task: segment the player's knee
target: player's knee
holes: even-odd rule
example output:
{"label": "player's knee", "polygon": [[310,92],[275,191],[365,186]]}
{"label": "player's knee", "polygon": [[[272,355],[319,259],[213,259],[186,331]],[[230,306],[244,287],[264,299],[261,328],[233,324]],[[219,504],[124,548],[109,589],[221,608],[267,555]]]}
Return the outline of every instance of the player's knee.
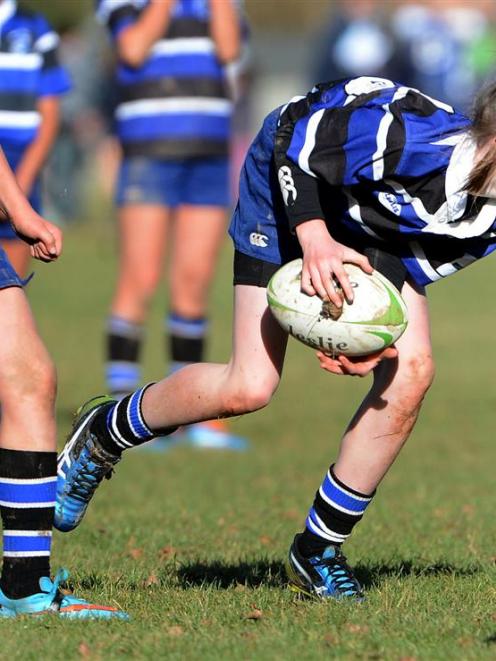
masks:
{"label": "player's knee", "polygon": [[28,401],[32,403],[36,402],[51,406],[55,400],[57,384],[57,378],[55,366],[48,354],[43,351],[36,355],[22,358],[24,360],[14,360],[9,364],[4,365],[2,384],[3,397],[6,401],[10,399],[17,401]]}
{"label": "player's knee", "polygon": [[244,386],[232,389],[226,396],[225,403],[225,410],[228,415],[239,415],[252,412],[264,408],[271,400],[277,385],[260,382],[250,382],[244,384]]}
{"label": "player's knee", "polygon": [[413,356],[405,358],[402,362],[400,378],[398,379],[397,388],[399,396],[398,401],[402,402],[404,408],[417,408],[421,403],[423,399],[433,382],[435,374],[435,365],[431,354],[426,352],[420,352]]}

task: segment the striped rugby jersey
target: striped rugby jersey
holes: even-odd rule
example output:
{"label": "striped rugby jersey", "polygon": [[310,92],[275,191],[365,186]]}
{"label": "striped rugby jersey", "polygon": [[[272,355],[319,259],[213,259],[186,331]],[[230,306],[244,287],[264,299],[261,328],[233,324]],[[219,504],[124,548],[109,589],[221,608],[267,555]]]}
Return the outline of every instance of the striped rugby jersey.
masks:
{"label": "striped rugby jersey", "polygon": [[[122,62],[118,62],[117,73],[120,102],[116,110],[116,130],[126,156],[145,156],[163,158],[181,158],[211,156],[223,156],[227,154],[232,104],[228,97],[228,88],[223,65],[216,56],[214,43],[209,34],[209,0],[176,0],[173,6],[171,20],[162,38],[154,44],[145,62],[135,69]],[[97,0],[97,17],[106,24],[115,40],[124,28],[134,23],[149,4],[149,0]]]}
{"label": "striped rugby jersey", "polygon": [[0,144],[7,149],[22,152],[35,137],[41,120],[36,108],[37,101],[42,97],[59,95],[71,89],[68,75],[58,62],[57,56],[58,36],[52,29],[44,17],[39,14],[19,9],[15,0],[4,0],[0,4]]}
{"label": "striped rugby jersey", "polygon": [[427,284],[451,274],[496,249],[496,199],[471,196],[462,190],[474,162],[475,146],[468,132],[470,121],[451,107],[418,91],[382,78],[362,77],[317,85],[306,97],[297,97],[282,108],[274,148],[275,163],[291,229],[304,220],[325,218],[331,233],[338,224],[370,241],[387,244],[387,249],[401,257],[414,280],[420,284]]}

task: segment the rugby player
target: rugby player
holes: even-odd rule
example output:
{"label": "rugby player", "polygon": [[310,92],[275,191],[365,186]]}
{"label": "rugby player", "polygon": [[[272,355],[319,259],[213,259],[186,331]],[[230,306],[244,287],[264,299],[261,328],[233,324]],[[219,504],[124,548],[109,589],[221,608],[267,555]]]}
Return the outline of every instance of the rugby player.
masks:
{"label": "rugby player", "polygon": [[234,242],[234,346],[229,364],[196,364],[134,392],[119,403],[105,397],[92,400],[81,409],[71,438],[60,457],[55,526],[68,531],[79,524],[95,488],[121,458],[122,452],[178,426],[205,419],[243,414],[267,406],[280,380],[288,338],[267,308],[265,287],[278,266],[303,254],[302,290],[342,305],[341,297],[332,281],[337,278],[348,301],[354,297],[342,263],[355,263],[368,273],[375,267],[399,287],[409,310],[409,326],[394,348],[366,358],[333,357],[317,353],[321,366],[333,374],[363,376],[373,371],[373,385],[346,430],[339,451],[316,494],[303,531],[295,537],[288,558],[289,579],[297,590],[322,597],[362,597],[362,590],[340,548],[371,503],[377,487],[410,434],[434,374],[425,286],[452,274],[496,249],[496,83],[484,90],[476,101],[473,122],[443,102],[387,79],[363,77],[319,85],[269,114],[248,153],[241,176],[239,202],[229,230]]}

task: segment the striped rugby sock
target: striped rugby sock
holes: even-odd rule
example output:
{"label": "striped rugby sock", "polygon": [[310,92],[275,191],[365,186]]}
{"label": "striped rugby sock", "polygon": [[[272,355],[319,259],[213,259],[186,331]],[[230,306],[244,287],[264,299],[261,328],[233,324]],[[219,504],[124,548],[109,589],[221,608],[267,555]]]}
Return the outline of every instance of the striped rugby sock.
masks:
{"label": "striped rugby sock", "polygon": [[171,361],[170,366],[169,373],[173,373],[189,364],[194,363],[202,362],[204,356],[205,344],[205,339],[208,328],[208,321],[204,318],[187,318],[175,313],[171,312],[166,319],[165,324],[167,335],[168,348]]}
{"label": "striped rugby sock", "polygon": [[9,598],[17,599],[40,592],[39,581],[41,577],[50,576],[50,559],[54,510],[56,495],[56,484],[57,456],[56,452],[42,452],[20,451],[0,448],[0,510],[3,526],[3,565],[0,580],[0,587]]}
{"label": "striped rugby sock", "polygon": [[142,444],[158,436],[163,436],[174,432],[176,427],[152,431],[145,422],[142,412],[142,399],[146,389],[154,384],[150,383],[131,394],[126,396],[120,401],[106,407],[95,416],[90,429],[104,449],[114,456],[118,456],[125,450]]}
{"label": "striped rugby sock", "polygon": [[109,317],[107,323],[107,349],[106,378],[107,386],[111,395],[118,399],[135,390],[138,386],[141,379],[141,370],[139,362],[143,336],[143,326],[139,324],[114,315]]}
{"label": "striped rugby sock", "polygon": [[325,477],[323,482],[316,494],[314,502],[307,517],[305,530],[299,539],[299,549],[302,554],[308,556],[320,554],[330,544],[339,545],[343,543],[351,533],[354,527],[361,519],[375,492],[368,495],[360,493],[346,485],[337,478],[331,465]]}

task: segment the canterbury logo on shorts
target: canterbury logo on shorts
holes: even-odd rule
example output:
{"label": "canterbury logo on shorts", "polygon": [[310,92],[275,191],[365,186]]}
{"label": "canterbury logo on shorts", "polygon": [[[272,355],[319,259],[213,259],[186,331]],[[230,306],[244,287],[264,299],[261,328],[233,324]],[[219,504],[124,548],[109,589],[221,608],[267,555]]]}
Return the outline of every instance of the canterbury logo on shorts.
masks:
{"label": "canterbury logo on shorts", "polygon": [[292,204],[296,201],[297,195],[297,191],[295,187],[294,182],[290,168],[287,166],[281,166],[278,171],[278,176],[279,182],[285,205],[288,206]]}
{"label": "canterbury logo on shorts", "polygon": [[266,235],[258,233],[252,232],[254,233],[251,233],[249,238],[250,242],[252,245],[264,248],[267,247],[268,243],[268,238]]}

